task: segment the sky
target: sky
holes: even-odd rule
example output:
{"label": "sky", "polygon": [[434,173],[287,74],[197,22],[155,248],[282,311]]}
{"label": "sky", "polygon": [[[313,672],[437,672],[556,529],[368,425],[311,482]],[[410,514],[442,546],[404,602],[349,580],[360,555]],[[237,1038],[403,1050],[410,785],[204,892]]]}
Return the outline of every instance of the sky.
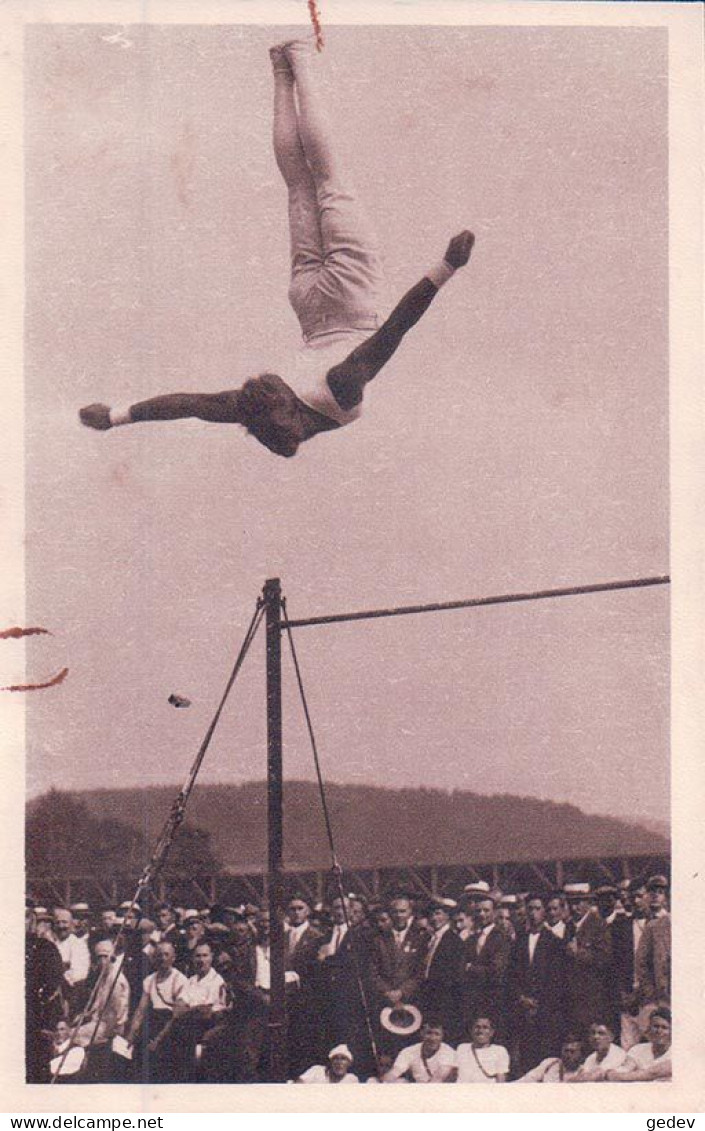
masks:
{"label": "sky", "polygon": [[[28,670],[41,675],[70,667],[63,685],[27,698],[27,791],[177,783],[183,779],[217,704],[263,582],[280,575],[291,617],[635,578],[668,573],[667,170],[666,31],[658,28],[522,27],[330,27],[320,63],[328,107],[361,198],[381,234],[391,294],[397,298],[440,258],[451,234],[470,226],[477,238],[470,265],[450,281],[369,393],[361,420],[304,446],[293,461],[278,460],[237,428],[188,421],[92,434],[78,424],[77,409],[94,400],[122,406],[162,391],[231,389],[256,372],[284,372],[297,343],[297,323],[289,307],[286,195],[271,153],[271,79],[266,49],[288,29],[224,26],[106,27],[95,25],[33,25],[26,39],[26,210],[27,618],[54,634],[29,641]],[[661,587],[536,603],[298,630],[297,646],[326,775],[333,781],[500,792],[572,802],[585,810],[634,819],[669,819],[668,590]],[[208,754],[203,780],[237,782],[265,776],[264,634],[256,641]],[[312,777],[312,764],[285,647],[285,768],[288,778]],[[168,706],[173,691],[193,700],[188,711]]]}

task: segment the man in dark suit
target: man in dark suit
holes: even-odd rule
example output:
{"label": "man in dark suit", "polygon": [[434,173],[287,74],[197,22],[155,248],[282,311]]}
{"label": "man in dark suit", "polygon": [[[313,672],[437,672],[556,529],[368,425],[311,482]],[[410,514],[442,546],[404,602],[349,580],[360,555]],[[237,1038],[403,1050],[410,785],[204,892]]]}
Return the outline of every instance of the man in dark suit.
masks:
{"label": "man in dark suit", "polygon": [[318,952],[319,968],[319,999],[326,1046],[330,1048],[342,1043],[347,1044],[353,1054],[356,1073],[364,1075],[375,1072],[375,1065],[365,1013],[366,1006],[372,1024],[374,1008],[374,997],[370,985],[370,964],[374,933],[366,920],[364,902],[354,895],[348,895],[344,901],[338,895],[331,900],[332,927]]}
{"label": "man in dark suit", "polygon": [[543,896],[531,894],[526,903],[528,931],[518,934],[511,954],[509,970],[509,1000],[511,1015],[511,1034],[512,1060],[514,1072],[525,1073],[546,1058],[559,1055],[565,1023],[565,946],[555,936],[545,922],[546,914]]}
{"label": "man in dark suit", "polygon": [[289,1075],[295,1079],[312,1064],[318,1062],[319,1052],[319,1020],[317,998],[318,951],[322,941],[322,935],[310,925],[311,906],[306,896],[296,892],[290,899],[288,903],[285,947],[286,951],[286,970],[294,973],[296,986],[287,997],[289,1048]]}
{"label": "man in dark suit", "polygon": [[26,1079],[28,1083],[47,1083],[50,1077],[48,1071],[50,1043],[50,1032],[64,1015],[64,1000],[62,994],[64,982],[64,970],[61,956],[55,944],[49,938],[40,936],[37,931],[37,921],[33,901],[28,901],[26,911],[25,988],[25,1037]]}
{"label": "man in dark suit", "polygon": [[637,950],[636,963],[640,1005],[639,1024],[642,1033],[646,1032],[653,1007],[671,1005],[671,914],[666,910],[667,892],[667,879],[661,875],[649,878],[646,886],[649,897],[651,916],[645,924],[644,931]]}
{"label": "man in dark suit", "polygon": [[647,922],[647,892],[643,880],[637,879],[629,883],[628,894],[631,914],[616,915],[610,927],[612,950],[612,977],[614,988],[619,996],[620,1016],[620,1046],[627,1051],[641,1040],[639,1021],[639,991],[636,958],[637,949]]}
{"label": "man in dark suit", "polygon": [[567,978],[571,1027],[586,1037],[594,1021],[613,1017],[614,1006],[610,983],[612,956],[610,929],[594,905],[594,900],[589,883],[575,883],[565,885],[565,893],[570,904],[575,927],[574,937],[566,944]]}
{"label": "man in dark suit", "polygon": [[495,1038],[501,1045],[507,1037],[507,980],[512,941],[507,933],[496,926],[495,920],[497,893],[488,892],[484,898],[474,900],[472,905],[474,929],[465,946],[465,969],[463,1002],[464,1024],[465,1031],[469,1033],[473,1020],[479,1016],[492,1018],[495,1029]]}
{"label": "man in dark suit", "polygon": [[442,1023],[446,1041],[454,1046],[463,1034],[462,1000],[464,984],[465,944],[451,928],[450,917],[457,904],[452,900],[439,897],[430,901],[428,908],[429,920],[433,932],[429,940],[424,962],[420,992],[422,1013],[426,1016],[431,1016]]}
{"label": "man in dark suit", "polygon": [[[391,924],[391,929],[377,932],[374,938],[370,958],[370,981],[375,999],[375,1014],[377,1018],[381,1009],[388,1006],[393,1007],[401,1003],[414,1004],[418,1002],[428,944],[428,933],[422,930],[413,918],[411,901],[407,893],[399,893],[391,898],[388,907]],[[391,1044],[387,1039],[388,1035],[378,1031],[382,1044]],[[398,1042],[391,1042],[395,1053]]]}

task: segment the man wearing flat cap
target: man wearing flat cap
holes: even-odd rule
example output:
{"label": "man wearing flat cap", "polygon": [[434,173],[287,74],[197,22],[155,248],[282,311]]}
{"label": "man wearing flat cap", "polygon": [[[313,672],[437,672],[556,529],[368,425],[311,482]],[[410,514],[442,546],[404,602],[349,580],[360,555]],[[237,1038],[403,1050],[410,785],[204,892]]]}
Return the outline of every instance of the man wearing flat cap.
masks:
{"label": "man wearing flat cap", "polygon": [[647,880],[646,885],[649,901],[651,918],[659,918],[669,914],[669,882],[666,876],[659,874],[650,876]]}
{"label": "man wearing flat cap", "polygon": [[656,875],[649,878],[646,885],[652,909],[656,908],[656,915],[647,921],[636,953],[636,963],[640,1002],[639,1025],[642,1034],[646,1031],[650,1014],[654,1007],[671,1007],[671,917],[665,907],[668,897],[668,882],[665,876]]}

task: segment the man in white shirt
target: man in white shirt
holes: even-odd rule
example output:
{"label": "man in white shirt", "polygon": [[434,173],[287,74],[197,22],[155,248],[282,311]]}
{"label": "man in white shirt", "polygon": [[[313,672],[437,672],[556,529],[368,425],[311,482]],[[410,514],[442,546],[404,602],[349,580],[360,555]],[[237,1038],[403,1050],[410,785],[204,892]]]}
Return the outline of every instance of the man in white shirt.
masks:
{"label": "man in white shirt", "polygon": [[84,1066],[85,1060],[85,1053],[83,1048],[72,1044],[70,1038],[70,1029],[66,1021],[62,1020],[57,1023],[54,1031],[52,1047],[52,1057],[49,1064],[49,1069],[52,1079],[57,1083],[72,1083],[76,1081]]}
{"label": "man in white shirt", "polygon": [[581,1038],[574,1034],[566,1034],[562,1044],[560,1057],[553,1057],[545,1058],[541,1063],[514,1082],[519,1083],[571,1083],[578,1077],[583,1061],[583,1048]]}
{"label": "man in white shirt", "polygon": [[197,1012],[202,1018],[208,1018],[226,1008],[227,998],[225,982],[213,967],[213,951],[210,943],[205,941],[199,943],[195,949],[193,959],[196,972],[189,979],[180,1001],[175,1005],[175,1012],[183,1016],[188,1012]]}
{"label": "man in white shirt", "polygon": [[202,941],[194,948],[193,961],[196,972],[189,980],[173,1006],[174,1020],[174,1038],[172,1044],[178,1051],[177,1078],[182,1082],[191,1082],[198,1079],[198,1062],[201,1043],[208,1032],[222,1019],[227,1006],[227,992],[225,982],[213,967],[213,951],[210,942]]}
{"label": "man in white shirt", "polygon": [[303,1072],[295,1082],[299,1084],[355,1084],[359,1083],[358,1077],[350,1071],[353,1060],[352,1054],[348,1046],[343,1043],[330,1050],[327,1066],[321,1065],[315,1065]]}
{"label": "man in white shirt", "polygon": [[560,893],[555,893],[546,901],[546,922],[556,937],[567,942],[570,935],[569,929],[570,911],[566,898]]}
{"label": "man in white shirt", "polygon": [[270,915],[268,909],[259,909],[256,920],[255,973],[255,988],[263,994],[268,1002],[271,989],[271,961],[270,938]]}
{"label": "man in white shirt", "polygon": [[625,1061],[627,1055],[623,1049],[614,1044],[614,1031],[608,1022],[596,1021],[590,1027],[589,1035],[590,1043],[594,1051],[588,1056],[579,1074],[576,1078],[576,1082],[598,1082],[603,1081],[607,1078],[606,1074],[611,1070],[621,1068]]}
{"label": "man in white shirt", "polygon": [[457,1083],[504,1083],[510,1070],[510,1058],[507,1050],[504,1046],[494,1043],[494,1027],[490,1018],[478,1016],[472,1025],[470,1042],[460,1044],[457,1049]]}
{"label": "man in white shirt", "polygon": [[671,1050],[671,1010],[665,1007],[660,1007],[653,1010],[650,1020],[646,1043],[639,1043],[630,1048],[624,1063],[620,1068],[608,1070],[605,1075],[606,1080],[613,1082],[629,1082],[664,1081],[672,1079]]}
{"label": "man in white shirt", "polygon": [[422,1039],[421,1043],[406,1047],[398,1054],[392,1068],[385,1077],[384,1083],[394,1083],[403,1079],[410,1079],[415,1083],[447,1083],[454,1082],[457,1071],[457,1056],[452,1047],[443,1041],[444,1033],[442,1025],[432,1020],[425,1023],[421,1031]]}
{"label": "man in white shirt", "polygon": [[85,1013],[82,1023],[75,1034],[75,1043],[85,1047],[106,1045],[114,1036],[124,1034],[129,1014],[130,990],[127,980],[121,970],[123,955],[119,956],[115,963],[111,962],[114,948],[111,940],[101,940],[95,944],[94,950],[97,979],[90,1010]]}
{"label": "man in white shirt", "polygon": [[90,953],[87,939],[76,937],[73,916],[67,908],[55,907],[53,913],[53,929],[54,941],[61,955],[64,971],[64,977],[71,1014],[77,1012],[81,1002],[81,997],[90,968]]}

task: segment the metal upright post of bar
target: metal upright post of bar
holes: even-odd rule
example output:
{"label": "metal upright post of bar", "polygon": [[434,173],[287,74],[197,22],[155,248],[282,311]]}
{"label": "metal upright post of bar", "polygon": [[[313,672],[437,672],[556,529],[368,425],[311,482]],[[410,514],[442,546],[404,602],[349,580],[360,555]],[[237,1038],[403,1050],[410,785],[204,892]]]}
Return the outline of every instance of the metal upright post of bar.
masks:
{"label": "metal upright post of bar", "polygon": [[266,581],[263,592],[266,611],[267,746],[268,752],[268,889],[271,926],[270,932],[271,980],[269,1025],[270,1055],[270,1080],[275,1083],[286,1082],[288,1071],[285,996],[284,905],[283,861],[283,789],[281,635],[281,594],[280,579],[274,578]]}

